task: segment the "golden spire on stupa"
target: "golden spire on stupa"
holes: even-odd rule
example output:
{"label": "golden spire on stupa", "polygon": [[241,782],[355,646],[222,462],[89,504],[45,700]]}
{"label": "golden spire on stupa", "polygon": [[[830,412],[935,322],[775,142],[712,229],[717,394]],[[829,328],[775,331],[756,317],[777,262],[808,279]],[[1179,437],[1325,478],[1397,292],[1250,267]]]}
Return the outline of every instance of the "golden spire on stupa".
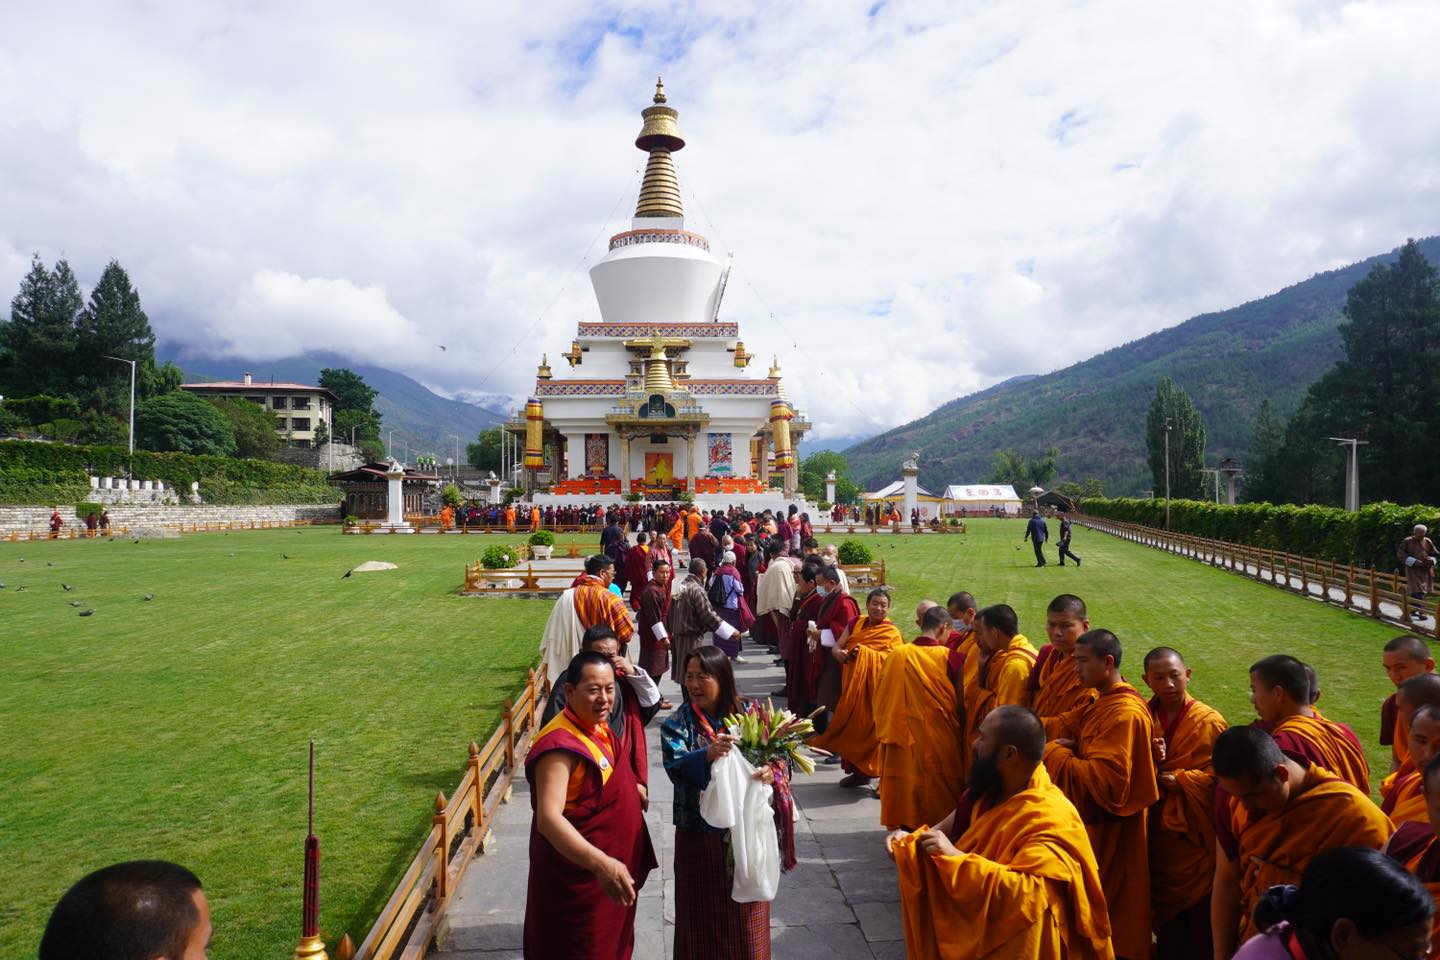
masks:
{"label": "golden spire on stupa", "polygon": [[645,374],[644,389],[647,394],[667,394],[675,389],[670,373],[669,360],[665,348],[665,339],[658,333],[651,342],[649,355],[645,361]]}
{"label": "golden spire on stupa", "polygon": [[644,125],[634,144],[649,153],[634,215],[638,218],[683,218],[683,209],[677,177],[671,154],[683,148],[685,143],[678,130],[678,110],[667,105],[662,79],[658,78],[652,105],[642,111]]}

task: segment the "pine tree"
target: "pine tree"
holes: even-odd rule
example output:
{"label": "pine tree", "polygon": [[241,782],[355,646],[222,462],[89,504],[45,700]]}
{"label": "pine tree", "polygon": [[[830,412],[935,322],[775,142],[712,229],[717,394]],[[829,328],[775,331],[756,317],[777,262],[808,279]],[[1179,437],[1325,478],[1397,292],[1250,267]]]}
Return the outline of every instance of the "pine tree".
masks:
{"label": "pine tree", "polygon": [[5,395],[22,396],[45,394],[60,396],[67,395],[77,366],[77,342],[76,317],[84,303],[75,276],[65,259],[58,261],[53,271],[47,269],[37,254],[11,303],[11,321],[0,326],[0,358],[4,359],[0,373],[0,387]]}
{"label": "pine tree", "polygon": [[1285,437],[1285,427],[1268,398],[1263,398],[1257,412],[1251,444],[1244,464],[1245,474],[1243,488],[1243,499],[1249,502],[1282,502],[1285,495],[1280,456]]}
{"label": "pine tree", "polygon": [[128,366],[106,358],[111,357],[137,361],[137,391],[139,400],[150,394],[144,389],[152,380],[155,337],[136,291],[123,267],[112,259],[92,291],[88,302],[77,318],[77,352],[82,362],[72,389],[82,405],[116,416],[126,415],[130,373]]}
{"label": "pine tree", "polygon": [[1155,395],[1147,415],[1146,435],[1150,469],[1152,473],[1154,496],[1163,497],[1166,491],[1166,422],[1170,425],[1168,446],[1169,474],[1169,493],[1172,498],[1203,499],[1204,476],[1203,472],[1206,437],[1203,419],[1186,392],[1165,375],[1157,381]]}

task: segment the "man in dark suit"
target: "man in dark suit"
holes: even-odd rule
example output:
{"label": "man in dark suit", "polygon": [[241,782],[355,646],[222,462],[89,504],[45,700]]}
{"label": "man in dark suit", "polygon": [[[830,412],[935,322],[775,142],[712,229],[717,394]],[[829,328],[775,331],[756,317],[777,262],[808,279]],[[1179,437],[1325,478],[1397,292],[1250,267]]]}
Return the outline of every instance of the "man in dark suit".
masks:
{"label": "man in dark suit", "polygon": [[1031,518],[1028,522],[1024,540],[1032,541],[1037,567],[1042,567],[1047,564],[1043,553],[1043,545],[1048,539],[1048,528],[1045,520],[1037,510],[1033,512]]}

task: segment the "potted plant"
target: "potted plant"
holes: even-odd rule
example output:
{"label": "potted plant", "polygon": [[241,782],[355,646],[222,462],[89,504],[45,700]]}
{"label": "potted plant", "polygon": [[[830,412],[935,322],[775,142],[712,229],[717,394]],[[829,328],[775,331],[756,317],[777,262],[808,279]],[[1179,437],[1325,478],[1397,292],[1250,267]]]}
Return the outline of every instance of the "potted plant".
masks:
{"label": "potted plant", "polygon": [[546,560],[551,558],[553,548],[556,539],[554,534],[545,530],[539,530],[529,535],[528,542],[532,558]]}

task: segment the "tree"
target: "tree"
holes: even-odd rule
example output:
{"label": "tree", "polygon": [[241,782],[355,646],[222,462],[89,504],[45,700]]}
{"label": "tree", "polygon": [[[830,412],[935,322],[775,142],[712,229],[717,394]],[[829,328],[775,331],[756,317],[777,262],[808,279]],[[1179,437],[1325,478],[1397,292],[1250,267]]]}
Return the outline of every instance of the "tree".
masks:
{"label": "tree", "polygon": [[84,406],[111,413],[128,410],[130,369],[106,357],[114,357],[137,361],[136,378],[137,397],[154,395],[160,391],[146,390],[159,379],[153,373],[155,365],[155,337],[136,291],[123,267],[112,259],[94,288],[86,305],[76,317],[76,348],[78,361],[70,390]]}
{"label": "tree", "polygon": [[502,467],[501,448],[502,431],[498,426],[480,432],[475,443],[466,444],[466,460],[474,469],[494,472],[498,474]]}
{"label": "tree", "polygon": [[1285,497],[1285,478],[1281,453],[1285,437],[1285,427],[1268,398],[1263,398],[1257,412],[1251,444],[1244,463],[1245,475],[1243,487],[1243,499],[1248,502],[1283,502]]}
{"label": "tree", "polygon": [[991,470],[981,482],[989,484],[1012,485],[1023,499],[1032,487],[1048,488],[1053,482],[1058,473],[1058,448],[1052,447],[1047,449],[1043,455],[1029,458],[1019,451],[1012,448],[1003,449],[994,454]]}
{"label": "tree", "polygon": [[832,451],[819,451],[805,458],[800,465],[798,475],[800,489],[808,499],[818,501],[826,499],[826,478],[832,470],[836,475],[836,503],[854,503],[861,493],[859,486],[848,477],[848,463],[842,454]]}
{"label": "tree", "polygon": [[337,439],[349,442],[353,434],[356,444],[366,451],[367,459],[378,459],[379,454],[374,452],[383,449],[380,443],[381,427],[381,416],[372,405],[379,393],[369,386],[360,375],[346,368],[323,368],[319,378],[319,385],[336,395],[332,418]]}
{"label": "tree", "polygon": [[1055,489],[1061,494],[1072,500],[1080,500],[1088,498],[1098,498],[1103,496],[1103,489],[1101,481],[1097,478],[1088,478],[1083,481],[1063,481],[1056,485]]}
{"label": "tree", "polygon": [[72,393],[71,386],[76,371],[78,338],[76,320],[84,302],[76,279],[67,261],[59,260],[53,271],[47,269],[36,254],[11,305],[11,319],[0,327],[0,395],[50,394],[60,396]]}
{"label": "tree", "polygon": [[236,456],[260,459],[273,459],[281,446],[281,441],[275,430],[275,417],[263,407],[248,400],[230,398],[211,401],[229,424],[233,432]]}
{"label": "tree", "polygon": [[1146,438],[1155,496],[1162,497],[1166,492],[1166,423],[1170,425],[1168,448],[1169,476],[1169,492],[1172,498],[1203,499],[1204,481],[1203,467],[1206,436],[1202,417],[1191,401],[1187,393],[1166,375],[1157,380],[1155,396],[1147,413]]}
{"label": "tree", "polygon": [[233,427],[213,403],[182,390],[141,401],[136,408],[136,446],[149,450],[230,456],[235,452],[236,440]]}

